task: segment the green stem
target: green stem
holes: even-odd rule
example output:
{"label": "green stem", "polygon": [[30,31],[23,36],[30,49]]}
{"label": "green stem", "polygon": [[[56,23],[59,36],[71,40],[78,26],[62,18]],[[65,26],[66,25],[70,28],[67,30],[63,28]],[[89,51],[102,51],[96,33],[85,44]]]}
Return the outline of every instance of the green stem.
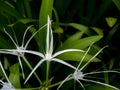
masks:
{"label": "green stem", "polygon": [[[32,66],[30,64],[24,56],[22,56],[23,59],[30,69],[31,70],[33,70]],[[39,81],[40,85],[42,85],[42,81],[41,81],[38,76],[34,71],[34,74],[37,80]]]}
{"label": "green stem", "polygon": [[46,65],[47,63],[46,70],[46,87],[48,87],[49,81],[49,74],[50,62],[48,60],[47,62]]}
{"label": "green stem", "polygon": [[48,88],[51,88],[57,86],[63,82],[64,81],[59,81],[61,82],[58,82],[48,86]]}
{"label": "green stem", "polygon": [[38,87],[34,88],[28,88],[18,89],[14,89],[17,90],[39,90],[40,88],[41,87]]}
{"label": "green stem", "polygon": [[[104,75],[105,83],[109,84],[109,82],[108,73],[104,73]],[[104,62],[103,63],[103,67],[104,71],[107,71],[107,68]]]}
{"label": "green stem", "polygon": [[74,90],[76,90],[76,81],[74,81]]}
{"label": "green stem", "polygon": [[[63,81],[64,80],[60,81],[51,85],[48,86],[48,88],[51,88],[57,86],[63,82]],[[70,79],[68,80],[66,80],[66,82],[70,80],[72,80]]]}

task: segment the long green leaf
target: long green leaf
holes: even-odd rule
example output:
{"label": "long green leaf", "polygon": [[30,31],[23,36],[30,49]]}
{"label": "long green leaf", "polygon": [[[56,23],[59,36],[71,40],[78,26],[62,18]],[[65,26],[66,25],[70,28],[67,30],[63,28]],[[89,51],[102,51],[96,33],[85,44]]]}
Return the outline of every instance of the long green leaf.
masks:
{"label": "long green leaf", "polygon": [[99,9],[98,11],[97,9],[97,12],[95,16],[95,17],[92,22],[94,23],[98,20],[100,19],[100,18],[110,6],[112,2],[112,0],[103,0],[103,1]]}
{"label": "long green leaf", "polygon": [[55,0],[55,5],[54,5],[56,10],[58,13],[60,17],[60,18],[64,18],[66,16],[64,16],[67,11],[71,1],[73,0]]}
{"label": "long green leaf", "polygon": [[[52,12],[54,0],[42,0],[42,4],[40,9],[39,18],[39,28],[46,24],[47,22],[47,18],[49,14],[49,17],[52,17]],[[42,30],[41,30],[39,34],[37,35],[39,35],[38,38],[37,42],[40,48],[38,49],[41,51],[43,51],[45,46],[46,32],[46,30],[44,29]]]}
{"label": "long green leaf", "polygon": [[97,36],[92,36],[88,37],[78,40],[73,41],[71,42],[67,42],[67,44],[65,43],[66,44],[63,43],[62,47],[61,47],[57,50],[66,49],[73,48],[84,49],[89,46],[89,45],[98,41],[102,38],[102,36],[96,35]]}
{"label": "long green leaf", "polygon": [[[87,13],[88,14],[86,14],[88,19],[90,20],[92,17],[92,16],[94,13],[95,8],[96,4],[97,1],[95,0],[88,0],[87,7],[87,11],[86,9]],[[86,6],[85,5],[85,7],[86,7]]]}
{"label": "long green leaf", "polygon": [[80,24],[74,23],[70,23],[67,25],[74,27],[74,28],[84,32],[85,34],[90,35],[91,35],[90,32],[89,28],[87,26]]}
{"label": "long green leaf", "polygon": [[14,7],[9,6],[9,5],[2,1],[0,1],[0,10],[4,12],[8,15],[10,15],[16,18],[17,19],[23,18],[22,17],[17,11]]}
{"label": "long green leaf", "polygon": [[47,23],[47,18],[49,14],[50,19],[52,17],[52,13],[53,5],[54,0],[42,0],[42,4],[40,9],[39,20],[39,27],[41,27]]}
{"label": "long green leaf", "polygon": [[[84,53],[78,52],[67,52],[69,53],[65,53],[58,56],[58,58],[63,59],[61,60],[74,61],[80,61],[84,55]],[[89,59],[93,57],[93,56],[88,54],[88,56],[87,54],[84,60],[84,62],[87,62],[89,60],[91,60]],[[93,58],[95,59],[91,62],[99,62],[101,60],[97,58]]]}
{"label": "long green leaf", "polygon": [[26,10],[27,16],[30,18],[32,18],[31,10],[29,2],[29,0],[24,0],[24,4],[26,5],[24,5]]}
{"label": "long green leaf", "polygon": [[85,88],[88,90],[115,90],[115,89],[108,87],[103,86],[103,85],[96,84],[92,83],[94,84],[88,85],[89,86]]}
{"label": "long green leaf", "polygon": [[83,32],[79,32],[69,37],[64,43],[64,44],[69,45],[70,43],[80,39],[84,33]]}

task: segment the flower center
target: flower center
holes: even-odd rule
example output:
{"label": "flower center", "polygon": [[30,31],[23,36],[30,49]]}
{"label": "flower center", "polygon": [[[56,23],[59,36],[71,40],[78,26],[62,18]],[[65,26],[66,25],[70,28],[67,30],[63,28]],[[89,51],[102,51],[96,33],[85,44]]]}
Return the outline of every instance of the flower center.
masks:
{"label": "flower center", "polygon": [[75,71],[73,75],[73,77],[75,80],[82,79],[83,79],[84,75],[83,76],[83,72],[77,71]]}
{"label": "flower center", "polygon": [[24,53],[23,52],[19,52],[20,50],[24,50],[26,49],[22,46],[18,47],[17,48],[18,52],[16,52],[16,54],[22,56],[20,55],[24,55]]}
{"label": "flower center", "polygon": [[12,87],[11,83],[6,83],[6,82],[2,85],[4,86],[0,89],[3,90],[16,90]]}
{"label": "flower center", "polygon": [[47,61],[51,61],[52,57],[51,53],[47,53],[46,52],[45,57]]}

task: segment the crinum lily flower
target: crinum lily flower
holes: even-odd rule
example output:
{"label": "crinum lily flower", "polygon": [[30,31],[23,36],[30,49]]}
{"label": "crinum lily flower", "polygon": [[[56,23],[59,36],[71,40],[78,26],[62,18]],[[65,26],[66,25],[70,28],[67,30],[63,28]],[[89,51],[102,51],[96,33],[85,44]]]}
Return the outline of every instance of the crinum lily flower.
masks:
{"label": "crinum lily flower", "polygon": [[68,75],[62,82],[58,87],[57,90],[59,90],[62,85],[67,81],[72,80],[72,79],[76,81],[80,84],[83,89],[84,90],[85,90],[85,89],[82,83],[81,82],[81,81],[90,82],[98,84],[109,87],[110,88],[117,90],[120,90],[120,89],[117,88],[111,85],[97,81],[89,79],[86,79],[86,77],[90,77],[88,75],[96,74],[107,73],[119,73],[120,75],[120,72],[112,70],[104,71],[99,71],[95,72],[85,73],[82,71],[96,56],[106,47],[108,46],[106,46],[104,47],[97,52],[89,61],[80,68],[81,65],[88,52],[89,51],[91,46],[93,45],[91,44],[87,51],[85,53],[79,64],[74,72],[74,73]]}
{"label": "crinum lily flower", "polygon": [[5,32],[9,37],[13,43],[15,45],[16,49],[0,49],[0,53],[8,54],[15,55],[18,57],[19,63],[22,71],[23,77],[24,79],[25,75],[24,77],[24,72],[21,60],[21,57],[24,58],[24,53],[22,52],[18,52],[21,50],[26,50],[28,45],[34,36],[42,29],[46,26],[47,25],[45,25],[39,29],[39,30],[34,33],[33,34],[27,41],[25,44],[25,38],[28,31],[33,25],[29,26],[25,31],[22,39],[22,44],[23,45],[19,46],[8,32],[4,29]]}
{"label": "crinum lily flower", "polygon": [[0,80],[0,85],[2,85],[2,88],[0,90],[15,90],[15,89],[12,85],[7,76],[3,67],[1,63],[1,62],[0,60],[0,64],[1,70],[2,70],[5,77],[7,81],[8,82],[2,82],[4,81]]}
{"label": "crinum lily flower", "polygon": [[64,53],[74,51],[81,52],[85,52],[83,50],[77,49],[68,49],[59,51],[53,54],[53,35],[51,26],[51,22],[49,16],[48,15],[47,26],[46,43],[46,50],[45,54],[38,52],[37,52],[33,51],[35,52],[31,51],[33,52],[27,51],[20,51],[23,52],[34,54],[39,56],[42,57],[42,58],[34,68],[28,76],[26,80],[25,79],[25,83],[28,81],[31,76],[35,71],[42,63],[46,61],[49,62],[54,61],[60,63],[69,67],[73,69],[77,69],[75,67],[68,63],[64,61],[57,58],[55,57],[57,56]]}

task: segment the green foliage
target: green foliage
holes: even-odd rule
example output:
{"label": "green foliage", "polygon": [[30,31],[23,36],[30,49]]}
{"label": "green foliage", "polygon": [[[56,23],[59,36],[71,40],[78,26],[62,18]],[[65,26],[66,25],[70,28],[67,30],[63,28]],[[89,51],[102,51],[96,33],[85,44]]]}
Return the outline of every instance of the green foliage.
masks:
{"label": "green foliage", "polygon": [[120,1],[118,0],[112,0],[118,9],[120,10]]}
{"label": "green foliage", "polygon": [[117,18],[109,17],[107,17],[105,18],[107,23],[109,27],[113,27],[115,24],[117,20]]}
{"label": "green foliage", "polygon": [[14,64],[14,65],[10,67],[10,72],[9,79],[14,87],[17,88],[21,88],[20,77],[19,67],[19,63],[18,63]]}
{"label": "green foliage", "polygon": [[[86,50],[91,43],[95,43],[92,49],[91,49],[90,53],[87,54],[83,62],[88,62],[89,60],[96,52],[98,50],[103,46],[107,44],[109,44],[109,48],[104,50],[106,51],[102,53],[102,54],[98,56],[100,58],[96,58],[92,61],[93,65],[95,63],[99,64],[100,62],[110,63],[106,65],[106,69],[115,69],[119,70],[119,65],[118,65],[120,57],[119,56],[119,47],[120,43],[118,42],[120,38],[118,28],[119,28],[120,0],[64,0],[1,0],[0,3],[0,49],[13,49],[15,48],[9,38],[4,32],[4,28],[7,30],[16,42],[20,45],[22,40],[21,36],[22,36],[26,28],[31,25],[35,25],[28,30],[28,36],[26,36],[25,41],[28,40],[29,36],[33,35],[39,28],[46,24],[48,15],[49,15],[52,20],[52,25],[54,37],[54,52],[60,51],[66,49],[81,49]],[[7,73],[9,76],[10,81],[12,82],[13,86],[19,90],[37,90],[46,88],[47,86],[44,85],[46,82],[44,77],[46,74],[42,72],[46,70],[46,66],[44,63],[36,72],[40,78],[42,78],[41,83],[43,84],[37,83],[39,82],[33,83],[32,82],[32,81],[28,82],[27,85],[24,86],[19,64],[17,58],[16,58],[12,56],[0,54],[1,57],[7,58],[8,63],[6,65],[10,67],[9,73]],[[30,44],[27,49],[43,52],[44,54],[45,50],[45,46],[46,32],[46,27],[36,34],[35,37],[31,40]],[[57,73],[62,70],[63,70],[62,65],[57,64],[55,63],[58,67],[57,66],[56,71],[52,71],[53,66],[51,66],[50,70],[50,75],[49,79],[47,83],[50,85],[51,89],[61,83],[57,81],[63,80],[65,76],[61,74],[57,79],[56,77]],[[71,63],[73,64],[73,65],[79,62],[84,55],[84,53],[80,52],[67,52],[56,57]],[[30,66],[29,68],[32,70],[32,66],[35,66],[37,62],[41,59],[28,54],[27,57],[29,58]],[[105,87],[98,85],[91,86],[91,84],[87,86],[85,86],[87,90],[101,90],[105,88]],[[100,69],[104,67],[104,65],[97,66],[95,65],[87,69],[86,72],[91,70],[99,69],[100,67]],[[65,90],[70,90],[74,86],[70,81],[66,86]],[[27,75],[29,74],[28,67],[24,67]],[[66,75],[72,71],[70,70],[66,70],[65,75]],[[5,63],[5,59],[1,58],[1,61]],[[4,77],[3,76],[0,70],[0,77]],[[109,76],[107,76],[103,78],[105,80]],[[35,77],[33,75],[32,80],[34,80]],[[113,75],[114,78],[118,75]],[[115,86],[120,87],[119,84]],[[81,87],[77,87],[76,89],[78,88],[79,89]],[[38,88],[33,88],[33,87],[37,87]],[[108,82],[110,82],[109,80],[108,78]],[[71,85],[71,87],[68,86]],[[26,62],[27,64],[27,59]],[[113,89],[108,89],[111,90]]]}

